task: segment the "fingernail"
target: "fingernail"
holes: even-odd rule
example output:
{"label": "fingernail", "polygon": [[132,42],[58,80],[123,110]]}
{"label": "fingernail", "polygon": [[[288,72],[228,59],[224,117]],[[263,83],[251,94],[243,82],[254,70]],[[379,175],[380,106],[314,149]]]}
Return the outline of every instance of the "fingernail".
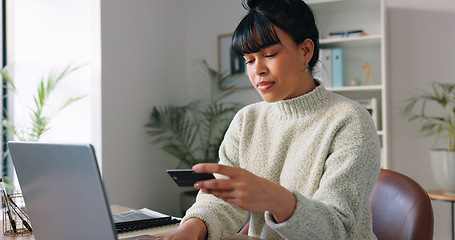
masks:
{"label": "fingernail", "polygon": [[196,183],[194,184],[194,188],[199,189],[200,189],[201,185],[202,184]]}
{"label": "fingernail", "polygon": [[199,165],[194,165],[192,168],[193,170],[197,172],[199,169]]}

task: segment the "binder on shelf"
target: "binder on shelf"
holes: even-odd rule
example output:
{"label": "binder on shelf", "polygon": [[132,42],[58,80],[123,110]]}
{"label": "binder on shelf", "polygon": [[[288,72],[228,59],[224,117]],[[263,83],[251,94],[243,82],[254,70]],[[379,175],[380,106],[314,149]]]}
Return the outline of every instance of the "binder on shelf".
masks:
{"label": "binder on shelf", "polygon": [[379,120],[379,116],[378,109],[379,109],[378,102],[377,98],[372,97],[374,98],[364,99],[358,99],[357,101],[365,107],[370,114],[372,118],[377,129],[378,131],[380,128]]}
{"label": "binder on shelf", "polygon": [[335,87],[343,87],[344,85],[344,80],[343,51],[341,48],[335,48],[333,49],[332,50],[332,86]]}
{"label": "binder on shelf", "polygon": [[319,61],[316,63],[314,73],[314,78],[318,79],[318,80],[322,81],[325,87],[328,88],[332,87],[332,49],[320,49],[319,56]]}
{"label": "binder on shelf", "polygon": [[113,218],[116,229],[118,233],[128,232],[133,231],[150,228],[179,223],[181,219],[168,215],[167,215],[145,208],[137,210],[133,210],[117,214],[113,214]]}

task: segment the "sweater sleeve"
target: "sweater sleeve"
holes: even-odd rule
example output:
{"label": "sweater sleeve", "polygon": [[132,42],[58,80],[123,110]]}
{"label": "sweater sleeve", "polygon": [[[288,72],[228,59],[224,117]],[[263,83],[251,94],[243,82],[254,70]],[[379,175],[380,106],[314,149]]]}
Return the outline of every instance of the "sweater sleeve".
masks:
{"label": "sweater sleeve", "polygon": [[353,118],[348,118],[340,125],[331,145],[332,151],[325,162],[324,170],[319,187],[313,196],[303,196],[300,192],[289,189],[296,196],[297,205],[293,215],[286,222],[276,223],[269,212],[265,212],[265,221],[270,228],[286,239],[376,239],[371,230],[371,215],[369,209],[369,197],[379,174],[380,162],[380,147],[376,131],[370,117],[361,112]]}
{"label": "sweater sleeve", "polygon": [[[234,205],[217,198],[210,194],[206,194],[200,191],[197,196],[196,203],[189,209],[187,211],[182,221],[182,223],[190,218],[195,217],[204,221],[207,227],[208,233],[208,240],[215,239],[222,239],[233,235],[239,231],[245,223],[248,217],[248,213],[242,210]],[[238,137],[236,125],[239,117],[235,116],[225,136],[220,148],[219,155],[220,159],[219,163],[225,165],[239,167],[238,160]],[[216,178],[222,178],[225,176],[220,175],[216,175]]]}

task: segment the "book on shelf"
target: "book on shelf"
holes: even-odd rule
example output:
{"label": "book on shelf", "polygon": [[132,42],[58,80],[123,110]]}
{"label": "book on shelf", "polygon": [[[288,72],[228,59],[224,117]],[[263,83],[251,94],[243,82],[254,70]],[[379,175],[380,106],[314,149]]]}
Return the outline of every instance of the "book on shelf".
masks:
{"label": "book on shelf", "polygon": [[314,78],[318,79],[318,80],[322,81],[325,87],[328,88],[332,87],[332,64],[331,60],[332,56],[332,49],[326,49],[320,49],[319,55],[319,59],[315,66],[314,73]]}
{"label": "book on shelf", "polygon": [[343,87],[344,85],[344,73],[343,50],[340,48],[333,48],[332,51],[332,67],[331,65],[332,73],[332,87]]}
{"label": "book on shelf", "polygon": [[133,231],[150,228],[180,223],[181,219],[182,218],[178,218],[145,208],[141,209],[128,211],[116,214],[113,214],[114,223],[118,233],[128,232]]}
{"label": "book on shelf", "polygon": [[331,32],[329,33],[329,37],[330,39],[337,38],[343,38],[356,37],[368,35],[362,30],[348,30],[346,31],[335,32]]}

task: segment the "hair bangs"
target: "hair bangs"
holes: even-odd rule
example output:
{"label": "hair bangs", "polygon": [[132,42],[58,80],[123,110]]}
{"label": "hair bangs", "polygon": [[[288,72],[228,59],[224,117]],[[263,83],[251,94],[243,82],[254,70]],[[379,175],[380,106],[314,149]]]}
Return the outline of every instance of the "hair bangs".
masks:
{"label": "hair bangs", "polygon": [[256,16],[251,13],[240,22],[233,35],[231,44],[232,51],[236,54],[240,56],[247,54],[259,52],[263,49],[281,42],[275,30],[273,25],[263,16]]}

